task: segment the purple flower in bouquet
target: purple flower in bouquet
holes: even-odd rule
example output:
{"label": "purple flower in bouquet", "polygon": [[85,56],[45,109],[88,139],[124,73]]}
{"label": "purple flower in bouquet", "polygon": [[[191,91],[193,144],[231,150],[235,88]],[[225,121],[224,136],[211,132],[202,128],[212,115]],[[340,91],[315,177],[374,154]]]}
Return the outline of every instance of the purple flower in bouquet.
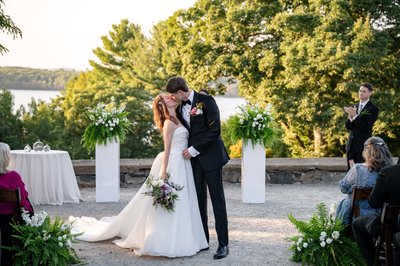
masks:
{"label": "purple flower in bouquet", "polygon": [[153,197],[153,206],[157,207],[160,206],[168,211],[174,211],[175,205],[175,201],[179,199],[178,193],[177,192],[183,189],[183,186],[176,184],[167,180],[155,179],[151,176],[149,176],[145,183],[148,189],[144,194]]}

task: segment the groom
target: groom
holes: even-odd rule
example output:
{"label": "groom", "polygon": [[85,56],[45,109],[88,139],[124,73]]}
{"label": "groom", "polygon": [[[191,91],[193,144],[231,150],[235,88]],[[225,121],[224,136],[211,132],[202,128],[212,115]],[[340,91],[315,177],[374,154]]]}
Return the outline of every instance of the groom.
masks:
{"label": "groom", "polygon": [[225,257],[229,254],[228,241],[228,224],[222,176],[222,166],[228,162],[229,158],[220,135],[220,117],[218,107],[213,97],[204,94],[200,94],[188,88],[185,80],[181,77],[173,77],[167,81],[166,89],[176,101],[181,103],[178,109],[178,117],[183,124],[189,131],[189,148],[183,151],[183,157],[187,159],[191,159],[199,207],[203,226],[207,241],[209,243],[209,238],[207,208],[207,185],[210,194],[215,220],[215,225],[218,238],[219,246],[217,251],[214,255],[214,259],[220,259]]}

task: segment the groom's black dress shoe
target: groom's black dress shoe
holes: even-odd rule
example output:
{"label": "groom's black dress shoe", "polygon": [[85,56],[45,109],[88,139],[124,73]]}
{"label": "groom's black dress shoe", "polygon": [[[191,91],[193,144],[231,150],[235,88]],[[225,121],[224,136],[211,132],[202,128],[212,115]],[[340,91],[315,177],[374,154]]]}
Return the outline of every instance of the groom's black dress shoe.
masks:
{"label": "groom's black dress shoe", "polygon": [[216,253],[214,255],[214,259],[221,259],[226,257],[229,253],[229,247],[227,246],[219,246]]}

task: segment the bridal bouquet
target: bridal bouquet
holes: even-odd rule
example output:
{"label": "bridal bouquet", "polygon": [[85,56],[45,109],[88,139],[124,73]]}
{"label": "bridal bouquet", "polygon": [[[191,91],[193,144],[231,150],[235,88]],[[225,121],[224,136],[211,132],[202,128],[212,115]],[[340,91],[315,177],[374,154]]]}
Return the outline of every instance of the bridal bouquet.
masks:
{"label": "bridal bouquet", "polygon": [[228,130],[230,135],[233,142],[243,139],[246,141],[250,140],[253,145],[257,143],[266,146],[267,141],[270,140],[274,133],[271,124],[272,119],[267,109],[260,108],[258,105],[248,105],[239,107],[241,112],[229,118],[227,122],[228,126]]}
{"label": "bridal bouquet", "polygon": [[149,191],[144,192],[143,194],[153,197],[153,206],[157,207],[160,206],[165,209],[169,212],[174,210],[175,205],[175,201],[179,199],[178,193],[176,193],[184,188],[179,185],[172,182],[171,183],[167,180],[155,179],[151,176],[149,176],[145,183]]}
{"label": "bridal bouquet", "polygon": [[343,225],[341,220],[329,215],[324,204],[320,203],[317,207],[317,213],[313,215],[309,222],[296,220],[292,215],[288,215],[289,219],[299,231],[300,235],[291,237],[290,240],[294,242],[289,249],[294,252],[291,260],[302,263],[302,264],[331,266],[332,265],[364,265],[363,258],[356,243],[352,240],[344,235],[345,226]]}
{"label": "bridal bouquet", "polygon": [[131,123],[126,116],[130,113],[126,112],[123,107],[118,108],[114,107],[113,98],[111,103],[107,105],[103,103],[98,103],[94,108],[88,108],[87,113],[89,118],[91,122],[86,128],[82,138],[83,145],[89,150],[93,150],[97,144],[107,144],[107,142],[113,140],[123,142],[129,130],[131,130]]}
{"label": "bridal bouquet", "polygon": [[81,263],[81,261],[77,256],[74,249],[70,246],[75,242],[75,237],[80,234],[71,234],[71,225],[64,223],[61,219],[57,218],[52,222],[46,212],[43,211],[30,217],[29,213],[25,211],[21,214],[25,224],[12,224],[13,230],[14,245],[11,247],[4,247],[10,250],[14,251],[13,261],[13,265],[63,265]]}

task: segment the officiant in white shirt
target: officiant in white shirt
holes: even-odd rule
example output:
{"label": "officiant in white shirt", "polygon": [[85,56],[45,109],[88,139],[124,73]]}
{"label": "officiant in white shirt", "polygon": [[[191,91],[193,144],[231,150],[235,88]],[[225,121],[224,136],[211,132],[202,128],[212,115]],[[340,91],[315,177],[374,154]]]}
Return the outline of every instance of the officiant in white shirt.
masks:
{"label": "officiant in white shirt", "polygon": [[362,156],[362,152],[364,148],[364,143],[368,138],[372,136],[372,132],[373,126],[378,116],[379,112],[379,108],[373,104],[369,97],[372,95],[373,90],[373,86],[368,83],[364,83],[360,85],[358,96],[359,95],[360,102],[352,106],[348,107],[344,107],[344,111],[348,114],[348,119],[345,125],[347,130],[349,130],[349,136],[346,147],[346,155],[347,159],[348,169],[355,163],[361,163],[365,161]]}

